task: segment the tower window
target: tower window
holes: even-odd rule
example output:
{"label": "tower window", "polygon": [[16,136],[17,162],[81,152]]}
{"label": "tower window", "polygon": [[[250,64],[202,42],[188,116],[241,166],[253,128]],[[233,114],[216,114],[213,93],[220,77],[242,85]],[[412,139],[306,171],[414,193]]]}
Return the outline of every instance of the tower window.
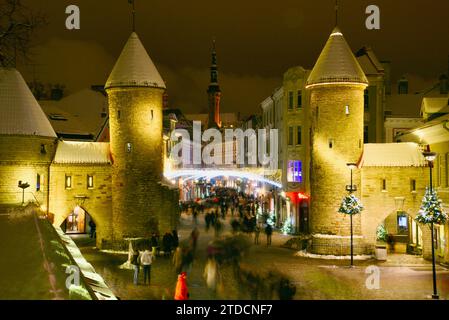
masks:
{"label": "tower window", "polygon": [[290,91],[288,96],[289,98],[288,105],[288,109],[291,110],[293,109],[294,101],[293,93],[294,92]]}
{"label": "tower window", "polygon": [[121,112],[119,109],[117,113],[117,117],[120,121],[121,117]]}
{"label": "tower window", "polygon": [[332,149],[334,146],[334,139],[329,139],[328,144],[329,144],[329,148]]}
{"label": "tower window", "polygon": [[154,110],[151,110],[151,120],[155,119],[154,118]]}
{"label": "tower window", "polygon": [[346,105],[345,108],[345,114],[348,115],[350,114],[350,109],[349,105]]}
{"label": "tower window", "polygon": [[298,110],[300,108],[302,108],[302,91],[298,91],[297,102],[297,106]]}
{"label": "tower window", "polygon": [[132,151],[132,143],[127,143],[126,145],[126,149],[128,153],[131,153]]}
{"label": "tower window", "polygon": [[41,187],[41,178],[40,174],[37,174],[36,179],[36,191],[40,191]]}
{"label": "tower window", "polygon": [[411,192],[415,192],[416,190],[416,181],[415,179],[411,179],[410,188],[411,188]]}
{"label": "tower window", "polygon": [[94,177],[92,175],[88,175],[87,178],[87,188],[89,189],[93,189],[94,187]]}
{"label": "tower window", "polygon": [[383,191],[387,191],[387,183],[386,179],[382,179],[381,184],[381,190]]}
{"label": "tower window", "polygon": [[40,154],[41,153],[42,154],[46,154],[47,153],[45,144],[41,144]]}
{"label": "tower window", "polygon": [[71,189],[72,187],[72,176],[68,175],[66,175],[65,178],[65,188],[67,189]]}

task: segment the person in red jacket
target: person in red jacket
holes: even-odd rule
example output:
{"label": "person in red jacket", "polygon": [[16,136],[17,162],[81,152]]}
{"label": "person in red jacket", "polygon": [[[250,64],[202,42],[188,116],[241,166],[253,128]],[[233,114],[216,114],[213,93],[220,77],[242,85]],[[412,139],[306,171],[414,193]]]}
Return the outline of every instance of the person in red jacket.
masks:
{"label": "person in red jacket", "polygon": [[177,285],[176,286],[175,295],[174,299],[177,300],[188,300],[189,296],[186,280],[187,274],[186,272],[182,272],[178,277]]}

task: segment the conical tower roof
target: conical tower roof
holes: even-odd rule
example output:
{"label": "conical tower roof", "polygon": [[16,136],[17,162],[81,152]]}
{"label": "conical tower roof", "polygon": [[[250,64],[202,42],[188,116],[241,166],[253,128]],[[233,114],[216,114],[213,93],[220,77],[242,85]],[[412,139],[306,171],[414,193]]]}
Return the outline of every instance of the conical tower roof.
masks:
{"label": "conical tower roof", "polygon": [[113,87],[143,87],[166,88],[165,84],[163,80],[140,40],[137,34],[133,32],[127,42],[107,81],[105,88],[107,89]]}
{"label": "conical tower roof", "polygon": [[341,83],[353,83],[368,84],[368,81],[363,71],[338,27],[336,27],[332,32],[311,73],[307,81],[306,86],[309,87],[316,85],[321,85]]}
{"label": "conical tower roof", "polygon": [[20,135],[33,136],[50,137],[57,138],[56,134],[47,117],[36,100],[20,73],[15,68],[0,68],[0,135]]}

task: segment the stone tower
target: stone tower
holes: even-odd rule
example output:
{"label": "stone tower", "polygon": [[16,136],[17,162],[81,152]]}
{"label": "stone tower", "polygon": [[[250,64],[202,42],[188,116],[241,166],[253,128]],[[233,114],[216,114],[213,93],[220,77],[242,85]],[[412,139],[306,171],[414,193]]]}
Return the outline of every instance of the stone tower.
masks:
{"label": "stone tower", "polygon": [[217,54],[216,52],[215,41],[213,43],[212,58],[212,62],[210,71],[211,73],[211,77],[210,84],[207,91],[208,95],[208,100],[209,122],[209,127],[217,127],[215,126],[221,127],[220,109],[221,91],[218,82]]}
{"label": "stone tower", "polygon": [[110,143],[112,162],[112,199],[113,241],[120,241],[124,238],[147,237],[153,232],[163,232],[170,231],[176,227],[178,202],[175,191],[169,189],[163,181],[163,118],[162,109],[165,84],[151,59],[148,55],[137,34],[132,33],[121,54],[105,86],[109,101],[110,127]]}
{"label": "stone tower", "polygon": [[[340,30],[336,27],[332,32],[321,54],[306,83],[306,88],[310,90],[311,144],[311,203],[310,230],[312,234],[312,252],[319,254],[349,254],[350,250],[348,237],[350,233],[350,221],[349,216],[337,212],[342,199],[347,193],[346,186],[350,184],[350,170],[347,166],[348,163],[358,163],[363,152],[364,91],[369,83]],[[359,254],[357,245],[362,243],[360,214],[353,218],[354,228],[354,252]],[[360,191],[361,181],[360,172],[356,169],[354,173],[353,183]],[[358,190],[355,195],[360,195]]]}

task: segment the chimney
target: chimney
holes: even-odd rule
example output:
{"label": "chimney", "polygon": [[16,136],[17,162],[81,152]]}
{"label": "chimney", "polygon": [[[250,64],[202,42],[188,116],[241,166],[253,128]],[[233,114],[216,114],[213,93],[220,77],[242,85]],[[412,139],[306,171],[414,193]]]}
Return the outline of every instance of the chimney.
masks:
{"label": "chimney", "polygon": [[385,71],[384,72],[385,89],[385,93],[388,95],[391,95],[391,90],[392,92],[391,85],[391,62],[389,61],[381,61],[382,66],[383,66]]}
{"label": "chimney", "polygon": [[408,90],[409,84],[407,79],[404,76],[399,80],[398,85],[398,94],[408,94]]}

